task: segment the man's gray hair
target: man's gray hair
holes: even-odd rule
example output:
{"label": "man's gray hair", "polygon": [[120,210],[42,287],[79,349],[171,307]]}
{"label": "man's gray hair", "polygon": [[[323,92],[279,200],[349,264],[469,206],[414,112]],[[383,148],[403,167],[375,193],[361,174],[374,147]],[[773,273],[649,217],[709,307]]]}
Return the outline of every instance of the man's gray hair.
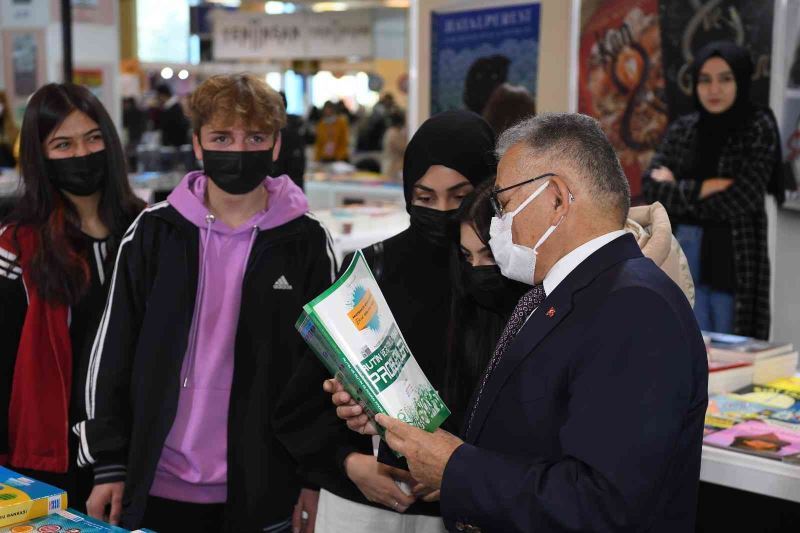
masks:
{"label": "man's gray hair", "polygon": [[579,172],[581,177],[600,202],[617,209],[624,220],[627,216],[630,208],[630,187],[613,147],[597,121],[587,115],[566,113],[546,113],[521,122],[505,131],[498,140],[496,150],[499,159],[511,148],[520,143],[524,143],[536,156],[562,159]]}

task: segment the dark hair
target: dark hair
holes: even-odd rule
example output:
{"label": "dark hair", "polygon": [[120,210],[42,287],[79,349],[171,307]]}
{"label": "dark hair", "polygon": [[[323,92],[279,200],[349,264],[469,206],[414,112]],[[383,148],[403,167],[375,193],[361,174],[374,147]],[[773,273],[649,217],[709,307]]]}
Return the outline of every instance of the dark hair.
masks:
{"label": "dark hair", "polygon": [[171,88],[166,84],[161,84],[156,87],[156,92],[160,95],[169,97],[173,96],[173,92]]}
{"label": "dark hair", "polygon": [[524,120],[536,115],[536,106],[534,98],[524,86],[516,86],[505,83],[496,88],[489,99],[483,112],[483,117],[489,124],[498,136],[510,127]]}
{"label": "dark hair", "polygon": [[[467,296],[463,280],[465,269],[473,267],[463,259],[458,240],[453,247],[451,261],[452,299],[451,304],[450,323],[448,327],[447,348],[442,396],[445,402],[453,414],[452,419],[460,423],[463,418],[471,397],[492,355],[496,344],[505,326],[508,317],[488,310],[476,304]],[[488,199],[494,180],[486,180],[464,199],[456,215],[459,225],[467,223],[474,229],[482,242],[488,243],[492,209]]]}
{"label": "dark hair", "polygon": [[559,158],[566,161],[578,172],[597,198],[614,208],[621,224],[626,220],[630,207],[630,186],[612,145],[596,119],[583,114],[565,113],[547,113],[525,120],[503,132],[498,141],[496,153],[500,157],[513,146],[523,142],[538,157],[557,154]]}
{"label": "dark hair", "polygon": [[74,111],[83,112],[98,124],[104,141],[108,165],[108,176],[98,208],[98,216],[110,232],[109,256],[113,257],[120,240],[132,220],[145,204],[134,195],[129,185],[124,153],[114,124],[99,100],[87,89],[81,86],[67,83],[45,85],[32,96],[26,108],[22,126],[20,152],[20,169],[25,192],[7,220],[17,226],[30,226],[37,233],[38,245],[30,264],[31,276],[40,294],[47,300],[68,305],[74,304],[82,297],[88,286],[90,274],[89,266],[81,252],[85,242],[80,231],[80,220],[73,203],[53,185],[48,177],[44,144],[47,137]]}

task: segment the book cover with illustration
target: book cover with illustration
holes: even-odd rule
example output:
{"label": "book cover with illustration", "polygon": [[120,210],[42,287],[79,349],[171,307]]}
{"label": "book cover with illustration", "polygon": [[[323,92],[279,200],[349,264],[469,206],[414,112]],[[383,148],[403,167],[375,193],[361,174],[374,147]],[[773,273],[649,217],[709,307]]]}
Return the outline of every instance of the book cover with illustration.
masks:
{"label": "book cover with illustration", "polygon": [[738,423],[754,420],[759,420],[793,430],[800,431],[800,403],[788,396],[771,393],[762,393],[752,392],[743,394],[721,394],[710,397],[705,420],[705,428],[726,429]]}
{"label": "book cover with illustration", "polygon": [[67,495],[65,491],[19,474],[0,466],[0,528],[46,515],[67,508]]}
{"label": "book cover with illustration", "polygon": [[704,443],[709,445],[791,462],[797,462],[800,458],[800,433],[777,426],[758,421],[748,421],[736,425],[728,429],[713,433],[704,437]]}
{"label": "book cover with illustration", "polygon": [[[58,510],[52,514],[34,519],[5,528],[0,528],[0,533],[127,533],[129,530],[104,523],[72,510]],[[154,533],[147,530],[137,530],[131,533]]]}
{"label": "book cover with illustration", "polygon": [[415,360],[362,253],[358,251],[343,275],[325,292],[306,305],[296,324],[297,329],[321,361],[363,407],[371,418],[378,413],[383,413],[427,431],[434,431],[449,416],[450,412]]}

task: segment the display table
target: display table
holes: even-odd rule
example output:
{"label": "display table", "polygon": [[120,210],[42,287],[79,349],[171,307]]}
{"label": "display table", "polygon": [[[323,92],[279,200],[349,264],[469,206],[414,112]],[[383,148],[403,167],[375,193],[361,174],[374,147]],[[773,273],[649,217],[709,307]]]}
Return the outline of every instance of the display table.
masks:
{"label": "display table", "polygon": [[350,202],[377,203],[392,203],[404,206],[404,195],[402,185],[393,183],[372,183],[352,182],[321,181],[317,182],[306,182],[304,188],[311,210],[328,209],[343,205],[346,201]]}
{"label": "display table", "polygon": [[386,239],[399,233],[409,227],[409,216],[403,207],[395,206],[372,207],[368,206],[350,206],[341,208],[313,210],[313,215],[317,217],[330,231],[337,260],[339,263],[349,253]]}
{"label": "display table", "polygon": [[701,480],[707,482],[749,492],[800,503],[800,465],[796,465],[774,460],[704,445],[702,453]]}

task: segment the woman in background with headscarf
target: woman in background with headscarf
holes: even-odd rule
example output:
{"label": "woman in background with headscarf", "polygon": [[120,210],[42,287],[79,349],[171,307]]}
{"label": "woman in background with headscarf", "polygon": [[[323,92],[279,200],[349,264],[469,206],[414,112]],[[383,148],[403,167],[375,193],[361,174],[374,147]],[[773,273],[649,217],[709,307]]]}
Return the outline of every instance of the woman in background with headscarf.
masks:
{"label": "woman in background with headscarf", "polygon": [[771,110],[753,104],[749,98],[753,65],[747,51],[729,42],[714,42],[697,52],[694,67],[694,98],[697,111],[681,117],[672,124],[643,178],[643,192],[649,202],[661,202],[668,211],[678,239],[688,259],[696,288],[695,314],[702,329],[733,333],[766,339],[769,333],[769,266],[766,229],[765,193],[780,160],[777,128]]}

